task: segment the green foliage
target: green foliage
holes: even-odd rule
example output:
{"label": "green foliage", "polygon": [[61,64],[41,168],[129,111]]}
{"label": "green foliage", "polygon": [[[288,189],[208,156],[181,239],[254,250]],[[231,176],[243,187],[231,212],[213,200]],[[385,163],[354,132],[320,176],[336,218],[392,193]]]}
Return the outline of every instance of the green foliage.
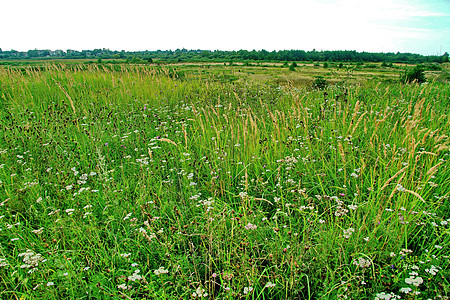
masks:
{"label": "green foliage", "polygon": [[416,65],[420,68],[425,71],[442,71],[442,68],[440,64],[434,63],[428,63],[426,64],[422,64]]}
{"label": "green foliage", "polygon": [[448,61],[448,52],[441,56],[425,56],[417,54],[407,53],[372,53],[352,51],[321,51],[287,50],[273,51],[269,52],[265,50],[255,51],[240,50],[238,51],[225,51],[217,50],[213,51],[205,50],[188,50],[184,49],[168,50],[146,51],[116,51],[103,48],[103,49],[86,50],[78,51],[69,49],[65,51],[61,50],[52,51],[48,50],[38,50],[36,49],[23,52],[13,50],[0,52],[0,59],[10,60],[35,59],[77,59],[96,58],[100,57],[104,59],[124,59],[138,57],[144,60],[150,55],[156,60],[161,61],[218,61],[223,62],[232,59],[239,61],[292,61],[349,62],[382,62],[391,63],[395,62],[412,63],[443,63]]}
{"label": "green foliage", "polygon": [[406,83],[421,83],[426,82],[426,77],[422,66],[418,65],[416,67],[405,70],[404,74],[401,77],[401,82]]}
{"label": "green foliage", "polygon": [[313,83],[313,87],[320,90],[325,89],[328,83],[327,83],[326,79],[322,76],[316,76],[316,78]]}
{"label": "green foliage", "polygon": [[291,62],[293,63],[289,66],[289,70],[291,71],[295,71],[295,68],[298,66],[296,62]]}

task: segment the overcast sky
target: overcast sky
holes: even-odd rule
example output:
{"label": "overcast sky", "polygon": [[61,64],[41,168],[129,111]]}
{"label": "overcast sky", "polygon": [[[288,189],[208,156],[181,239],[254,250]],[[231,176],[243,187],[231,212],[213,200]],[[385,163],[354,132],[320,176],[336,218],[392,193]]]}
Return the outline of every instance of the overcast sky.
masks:
{"label": "overcast sky", "polygon": [[191,49],[214,50],[265,49],[269,51],[297,49],[304,50],[352,50],[374,52],[407,52],[434,55],[450,51],[450,0],[270,0],[169,0],[121,0],[0,0],[0,46],[3,50],[58,49],[72,49],[77,50],[103,48],[114,50],[160,50]]}

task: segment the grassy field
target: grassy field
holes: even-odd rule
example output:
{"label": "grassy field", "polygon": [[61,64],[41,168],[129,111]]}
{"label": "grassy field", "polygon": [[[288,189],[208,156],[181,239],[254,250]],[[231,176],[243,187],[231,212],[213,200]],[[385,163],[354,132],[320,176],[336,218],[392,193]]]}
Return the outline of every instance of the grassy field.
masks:
{"label": "grassy field", "polygon": [[[159,66],[45,64],[38,67],[0,66],[0,299],[448,299],[450,294],[449,250],[450,138],[450,85],[433,79],[424,84],[399,84],[397,68],[327,68],[300,64],[293,72],[278,65],[191,65]],[[314,89],[311,84],[317,76],[323,76],[330,84],[323,90]],[[439,78],[438,72],[428,77]]]}

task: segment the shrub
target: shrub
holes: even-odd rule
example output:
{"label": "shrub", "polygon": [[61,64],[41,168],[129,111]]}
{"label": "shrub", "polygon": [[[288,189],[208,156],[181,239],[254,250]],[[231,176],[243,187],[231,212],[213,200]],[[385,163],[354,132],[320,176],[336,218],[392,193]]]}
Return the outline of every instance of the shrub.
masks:
{"label": "shrub", "polygon": [[426,82],[426,79],[424,71],[422,67],[418,65],[418,66],[408,70],[405,70],[404,74],[401,77],[401,81],[404,83],[413,83],[411,82],[421,83]]}
{"label": "shrub", "polygon": [[325,88],[326,88],[327,84],[328,84],[324,77],[322,76],[316,76],[316,78],[313,84],[313,87],[317,89],[321,90]]}
{"label": "shrub", "polygon": [[294,62],[290,65],[289,70],[291,71],[295,71],[295,69],[297,66],[296,62]]}

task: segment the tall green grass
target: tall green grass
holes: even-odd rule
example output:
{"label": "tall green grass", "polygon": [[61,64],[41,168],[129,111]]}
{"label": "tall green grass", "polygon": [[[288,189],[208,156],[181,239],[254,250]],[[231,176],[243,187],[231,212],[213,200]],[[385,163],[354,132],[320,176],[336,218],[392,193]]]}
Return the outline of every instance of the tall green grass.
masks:
{"label": "tall green grass", "polygon": [[369,81],[360,85],[334,85],[323,92],[306,88],[273,87],[246,82],[224,83],[214,77],[206,79],[163,69],[135,66],[81,66],[48,65],[39,69],[0,68],[0,287],[0,297],[7,299],[95,298],[154,299],[190,298],[219,299],[393,299],[398,295],[405,299],[436,299],[449,294],[448,249],[450,172],[449,163],[449,87],[439,83],[420,85],[383,84]]}

